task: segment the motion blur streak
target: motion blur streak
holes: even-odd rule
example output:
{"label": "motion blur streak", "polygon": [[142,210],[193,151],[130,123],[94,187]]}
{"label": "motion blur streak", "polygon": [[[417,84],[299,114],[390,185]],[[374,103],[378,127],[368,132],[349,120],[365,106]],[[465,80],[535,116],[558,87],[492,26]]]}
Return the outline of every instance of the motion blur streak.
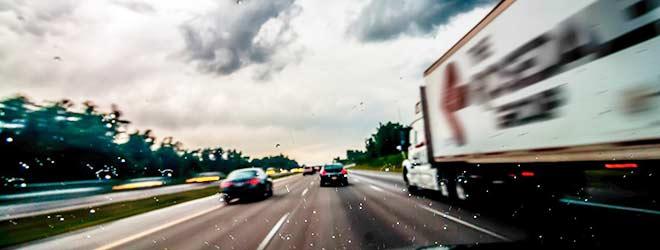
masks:
{"label": "motion blur streak", "polygon": [[206,177],[199,177],[191,178],[186,180],[186,183],[193,183],[210,182],[220,180],[220,176],[208,176]]}
{"label": "motion blur streak", "polygon": [[163,181],[146,181],[142,182],[138,182],[125,184],[114,186],[113,186],[112,190],[123,190],[132,189],[143,188],[159,186],[163,185]]}

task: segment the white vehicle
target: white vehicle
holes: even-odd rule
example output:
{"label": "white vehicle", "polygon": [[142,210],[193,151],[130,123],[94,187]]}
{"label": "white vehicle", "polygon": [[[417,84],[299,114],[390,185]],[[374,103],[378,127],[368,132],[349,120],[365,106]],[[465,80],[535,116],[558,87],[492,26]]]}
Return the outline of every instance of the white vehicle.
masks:
{"label": "white vehicle", "polygon": [[533,193],[534,188],[543,185],[545,190],[570,191],[582,182],[584,169],[633,169],[646,172],[660,163],[660,48],[660,10],[654,2],[634,0],[558,0],[554,1],[503,1],[476,26],[424,72],[425,83],[421,88],[421,102],[416,106],[417,118],[412,124],[409,158],[404,163],[404,178],[411,191],[421,188],[441,191],[444,196],[461,199],[491,196],[495,191]]}

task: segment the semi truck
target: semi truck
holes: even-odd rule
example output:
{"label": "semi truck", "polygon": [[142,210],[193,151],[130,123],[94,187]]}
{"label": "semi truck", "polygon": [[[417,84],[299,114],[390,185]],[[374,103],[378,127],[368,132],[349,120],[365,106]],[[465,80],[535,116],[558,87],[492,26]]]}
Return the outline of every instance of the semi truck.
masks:
{"label": "semi truck", "polygon": [[570,193],[577,195],[583,190],[586,170],[619,171],[630,176],[644,176],[645,190],[658,190],[660,181],[655,173],[660,164],[660,12],[660,0],[588,0],[512,1],[506,0],[500,2],[474,27],[423,72],[424,82],[420,88],[420,100],[415,107],[415,120],[411,123],[409,155],[403,163],[403,179],[411,192],[423,189],[435,190],[447,198],[462,200],[479,200],[492,197],[524,197],[528,195]]}

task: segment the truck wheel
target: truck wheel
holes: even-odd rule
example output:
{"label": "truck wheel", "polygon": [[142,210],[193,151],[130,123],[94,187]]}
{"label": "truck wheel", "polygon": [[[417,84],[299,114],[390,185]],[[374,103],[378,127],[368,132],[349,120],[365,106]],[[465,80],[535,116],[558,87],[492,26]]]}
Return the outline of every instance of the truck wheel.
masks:
{"label": "truck wheel", "polygon": [[467,200],[469,197],[470,196],[464,184],[466,181],[465,177],[461,176],[458,176],[455,181],[455,190],[456,198],[460,200]]}
{"label": "truck wheel", "polygon": [[406,186],[407,190],[410,194],[415,195],[419,193],[419,189],[416,186],[410,185],[409,181],[407,177],[407,170],[404,166],[403,173],[403,179]]}
{"label": "truck wheel", "polygon": [[410,185],[406,183],[407,189],[408,192],[413,195],[417,195],[419,192],[419,191],[418,187]]}

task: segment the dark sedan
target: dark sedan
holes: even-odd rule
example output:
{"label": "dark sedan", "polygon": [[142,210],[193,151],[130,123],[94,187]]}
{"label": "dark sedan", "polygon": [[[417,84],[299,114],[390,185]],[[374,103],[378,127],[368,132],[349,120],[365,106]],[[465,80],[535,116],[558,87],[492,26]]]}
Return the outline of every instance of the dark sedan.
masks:
{"label": "dark sedan", "polygon": [[273,195],[273,185],[271,180],[261,168],[248,168],[246,169],[240,169],[231,172],[224,181],[222,181],[220,185],[222,194],[224,201],[228,204],[235,198],[243,199],[248,198],[266,198]]}
{"label": "dark sedan", "polygon": [[340,164],[334,163],[336,164],[330,164],[323,166],[320,172],[320,186],[324,186],[327,184],[340,184],[344,186],[348,185],[348,174],[346,169]]}

